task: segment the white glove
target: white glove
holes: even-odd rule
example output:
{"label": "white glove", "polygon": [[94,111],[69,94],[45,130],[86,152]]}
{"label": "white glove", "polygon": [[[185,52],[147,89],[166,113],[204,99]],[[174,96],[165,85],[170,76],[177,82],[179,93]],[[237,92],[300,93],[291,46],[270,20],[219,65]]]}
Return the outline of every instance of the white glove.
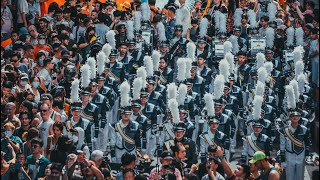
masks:
{"label": "white glove", "polygon": [[97,142],[97,138],[95,136],[94,139],[92,141],[93,143]]}

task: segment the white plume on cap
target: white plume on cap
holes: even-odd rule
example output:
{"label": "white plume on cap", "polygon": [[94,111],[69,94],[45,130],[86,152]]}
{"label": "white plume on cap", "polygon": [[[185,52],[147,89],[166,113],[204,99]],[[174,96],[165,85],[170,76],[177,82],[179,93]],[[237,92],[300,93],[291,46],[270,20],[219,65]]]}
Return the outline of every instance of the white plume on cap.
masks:
{"label": "white plume on cap", "polygon": [[224,86],[225,80],[224,76],[220,74],[221,75],[217,75],[214,81],[214,99],[216,100],[221,98],[224,94]]}
{"label": "white plume on cap", "polygon": [[239,27],[237,26],[241,26],[241,21],[243,12],[242,8],[238,8],[235,10],[234,17],[234,26]]}
{"label": "white plume on cap", "polygon": [[104,52],[100,51],[97,56],[97,72],[100,76],[102,74],[105,68],[105,62],[106,56]]}
{"label": "white plume on cap", "polygon": [[227,18],[225,14],[221,13],[220,14],[220,18],[219,22],[220,20],[219,32],[222,33],[226,33],[227,31]]}
{"label": "white plume on cap", "polygon": [[247,13],[248,18],[249,22],[251,28],[255,28],[257,26],[256,17],[256,13],[252,10],[250,9]]}
{"label": "white plume on cap", "polygon": [[164,24],[161,22],[159,22],[156,27],[158,32],[159,37],[159,41],[165,42],[166,40],[167,42],[167,38],[166,37]]}
{"label": "white plume on cap", "polygon": [[207,111],[207,115],[211,117],[214,117],[215,115],[214,103],[213,99],[213,95],[209,93],[206,93],[203,98],[205,102],[205,106]]}
{"label": "white plume on cap", "polygon": [[139,78],[135,78],[133,82],[133,88],[132,92],[133,100],[137,100],[140,99],[140,93],[142,88],[143,90],[144,84],[144,82],[142,78],[140,76]]}
{"label": "white plume on cap", "polygon": [[142,19],[144,21],[149,21],[151,16],[151,12],[150,7],[148,3],[142,3],[141,5]]}
{"label": "white plume on cap", "polygon": [[159,64],[161,56],[160,52],[155,50],[154,49],[151,57],[153,62],[153,69],[154,71],[158,71],[159,69]]}
{"label": "white plume on cap", "polygon": [[295,77],[297,77],[301,74],[303,74],[304,70],[304,64],[302,60],[298,61],[295,65]]}
{"label": "white plume on cap", "polygon": [[134,16],[134,29],[136,32],[140,32],[139,31],[141,27],[141,22],[142,16],[141,11],[135,11]]}
{"label": "white plume on cap", "polygon": [[116,32],[115,34],[114,30],[109,30],[106,34],[106,39],[108,43],[109,43],[112,48],[112,49],[116,49],[116,42],[115,38]]}
{"label": "white plume on cap", "polygon": [[195,55],[196,53],[196,45],[192,42],[188,42],[187,45],[187,57],[192,59],[192,62],[196,61]]}
{"label": "white plume on cap", "polygon": [[293,53],[292,51],[293,55],[293,59],[294,63],[295,63],[303,59],[304,50],[302,46],[297,46],[296,48],[295,46]]}
{"label": "white plume on cap", "polygon": [[70,94],[71,102],[77,102],[79,99],[79,86],[80,82],[79,79],[74,79],[71,84],[71,92]]}
{"label": "white plume on cap", "polygon": [[187,86],[184,84],[180,84],[178,89],[178,93],[177,100],[179,106],[182,105],[184,105],[184,103],[187,93]]}
{"label": "white plume on cap", "polygon": [[303,74],[299,74],[297,78],[297,80],[299,88],[299,93],[302,94],[303,94],[305,85],[307,83],[306,76]]}
{"label": "white plume on cap", "polygon": [[240,38],[234,35],[231,35],[229,38],[229,40],[232,44],[232,50],[233,54],[237,54],[239,52],[240,48],[238,42],[238,38]]}
{"label": "white plume on cap", "polygon": [[204,38],[207,33],[208,27],[209,27],[209,23],[208,19],[204,17],[204,18],[201,19],[199,29],[200,27],[199,36],[202,38]]}
{"label": "white plume on cap", "polygon": [[127,107],[131,105],[130,92],[130,86],[128,82],[129,81],[124,81],[120,86],[120,107]]}
{"label": "white plume on cap", "polygon": [[288,27],[286,31],[287,39],[286,46],[289,47],[289,46],[293,46],[294,44],[294,28],[293,27],[289,27],[289,29]]}
{"label": "white plume on cap", "polygon": [[219,29],[220,32],[220,14],[223,14],[219,11],[215,11],[214,13],[215,27]]}
{"label": "white plume on cap", "polygon": [[91,74],[90,67],[88,64],[84,64],[80,69],[81,75],[81,87],[84,88],[85,88],[89,86]]}
{"label": "white plume on cap", "polygon": [[144,87],[147,85],[147,80],[146,82],[147,76],[147,72],[145,67],[143,66],[142,66],[138,68],[137,71],[137,76],[138,78],[141,77],[143,81]]}
{"label": "white plume on cap", "polygon": [[175,83],[171,83],[167,85],[167,98],[168,100],[172,99],[176,99],[177,95],[177,85],[176,87]]}
{"label": "white plume on cap", "polygon": [[266,30],[266,47],[272,48],[274,45],[275,33],[273,28],[268,27]]}
{"label": "white plume on cap", "polygon": [[185,80],[186,76],[186,66],[185,59],[183,58],[179,58],[177,61],[178,70],[177,75],[177,80],[181,82]]}
{"label": "white plume on cap", "polygon": [[258,53],[257,52],[256,57],[257,65],[256,63],[257,69],[258,69],[263,66],[266,60],[265,56],[266,55],[262,53]]}
{"label": "white plume on cap", "polygon": [[126,27],[127,39],[130,40],[134,39],[135,35],[134,37],[134,22],[131,20],[126,21],[126,25],[125,23]]}
{"label": "white plume on cap", "polygon": [[268,77],[268,74],[266,68],[262,66],[262,68],[261,66],[258,70],[258,80],[262,82],[263,83],[265,83]]}
{"label": "white plume on cap", "polygon": [[225,82],[228,82],[229,81],[230,69],[229,71],[230,67],[230,66],[227,60],[226,59],[222,59],[219,64],[219,70],[220,74],[224,76]]}
{"label": "white plume on cap", "polygon": [[192,59],[190,58],[185,58],[186,67],[186,71],[185,78],[187,79],[191,78],[191,74],[192,64]]}
{"label": "white plume on cap", "polygon": [[253,110],[252,114],[253,116],[253,120],[257,120],[260,119],[262,110],[261,109],[263,101],[263,97],[261,96],[255,96],[253,102]]}
{"label": "white plume on cap", "polygon": [[224,42],[224,52],[225,54],[229,52],[232,52],[233,46],[233,44],[229,41],[228,40]]}
{"label": "white plume on cap", "polygon": [[152,77],[154,72],[153,69],[153,65],[152,58],[149,56],[145,56],[143,60],[144,61],[144,65],[146,68],[147,73],[147,77]]}
{"label": "white plume on cap", "polygon": [[266,68],[268,76],[270,76],[273,70],[273,63],[271,62],[265,62],[264,65],[265,69]]}
{"label": "white plume on cap", "polygon": [[295,79],[294,79],[290,81],[289,86],[290,84],[293,88],[296,102],[297,104],[299,101],[299,97],[300,95],[298,83]]}
{"label": "white plume on cap", "polygon": [[269,21],[275,21],[276,19],[277,6],[272,2],[271,1],[268,5],[267,12],[268,10]]}
{"label": "white plume on cap", "polygon": [[87,63],[90,67],[90,71],[91,71],[90,75],[90,79],[95,79],[96,77],[96,70],[97,72],[96,67],[96,62],[94,58],[92,57],[90,57],[87,59]]}
{"label": "white plume on cap", "polygon": [[298,46],[303,46],[304,44],[304,32],[302,28],[303,27],[298,27],[300,28],[296,28],[295,32],[296,44]]}
{"label": "white plume on cap", "polygon": [[287,103],[287,110],[290,109],[295,109],[296,107],[296,103],[294,91],[293,87],[290,85],[289,85],[285,86],[286,101]]}
{"label": "white plume on cap", "polygon": [[234,59],[234,55],[230,52],[229,52],[225,54],[225,59],[228,61],[229,65],[229,70],[230,74],[234,73],[234,66],[235,68]]}
{"label": "white plume on cap", "polygon": [[169,99],[168,102],[168,107],[172,115],[173,121],[174,124],[178,124],[180,120],[178,105],[177,101],[175,100],[177,99]]}
{"label": "white plume on cap", "polygon": [[107,44],[103,45],[102,49],[102,53],[103,51],[106,56],[105,59],[106,64],[107,63],[111,62],[109,61],[109,57],[111,53],[112,47],[111,48],[110,44],[106,43]]}
{"label": "white plume on cap", "polygon": [[260,81],[257,81],[257,82],[255,90],[255,95],[260,96],[264,96],[265,90],[265,84]]}

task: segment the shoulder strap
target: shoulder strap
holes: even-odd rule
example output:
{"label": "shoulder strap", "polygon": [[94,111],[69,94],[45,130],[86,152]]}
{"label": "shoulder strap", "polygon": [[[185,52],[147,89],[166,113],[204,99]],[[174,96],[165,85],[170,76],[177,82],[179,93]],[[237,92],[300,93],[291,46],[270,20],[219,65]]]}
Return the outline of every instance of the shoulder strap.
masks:
{"label": "shoulder strap", "polygon": [[304,142],[303,142],[295,137],[292,133],[290,129],[289,128],[285,128],[284,132],[285,134],[291,142],[295,145],[300,147],[304,147]]}
{"label": "shoulder strap", "polygon": [[247,136],[246,139],[246,141],[250,148],[255,152],[260,151],[264,152],[264,150],[263,150],[255,143],[251,137],[252,136]]}
{"label": "shoulder strap", "polygon": [[135,144],[135,141],[131,138],[125,134],[125,133],[121,127],[119,123],[118,122],[115,126],[116,129],[124,140],[129,144]]}

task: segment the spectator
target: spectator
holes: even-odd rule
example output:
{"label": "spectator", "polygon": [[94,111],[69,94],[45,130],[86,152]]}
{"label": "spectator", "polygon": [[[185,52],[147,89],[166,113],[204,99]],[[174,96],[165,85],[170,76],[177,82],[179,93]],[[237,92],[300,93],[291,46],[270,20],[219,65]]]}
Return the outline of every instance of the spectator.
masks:
{"label": "spectator", "polygon": [[83,34],[86,29],[84,22],[84,21],[87,17],[86,15],[82,14],[78,14],[77,18],[78,20],[78,25],[73,27],[72,34],[73,34],[75,39],[73,40],[78,43],[82,34]]}
{"label": "spectator", "polygon": [[216,171],[220,163],[219,160],[214,157],[209,157],[209,160],[207,166],[207,175],[203,176],[202,179],[203,180],[208,180],[212,179],[219,180],[223,180],[225,179],[221,174]]}
{"label": "spectator", "polygon": [[18,84],[13,88],[15,93],[14,95],[15,95],[17,102],[21,103],[24,99],[24,93],[27,91],[31,92],[31,88],[30,84],[28,84],[29,82],[29,78],[27,74],[25,73],[21,73],[19,76],[18,80]]}
{"label": "spectator", "polygon": [[[38,44],[38,36],[39,34],[35,26],[34,25],[30,25],[28,28],[28,31],[31,37],[30,39],[30,43],[33,47],[34,46]],[[34,59],[34,56],[31,58]]]}
{"label": "spectator", "polygon": [[10,9],[7,5],[7,0],[2,0],[1,3],[1,34],[10,34],[13,30],[13,17]]}
{"label": "spectator", "polygon": [[45,92],[49,92],[51,89],[51,87],[55,81],[56,80],[52,79],[52,71],[54,67],[54,63],[52,59],[53,58],[45,58],[43,62],[43,67],[37,75],[40,79],[40,88]]}
{"label": "spectator", "polygon": [[[31,140],[34,138],[39,138],[39,130],[36,128],[31,126],[28,131],[25,135],[26,135],[26,140],[23,144],[23,147],[24,153],[26,157],[30,155],[32,151],[31,146]],[[36,120],[31,121],[33,122]]]}
{"label": "spectator", "polygon": [[20,56],[21,58],[20,54],[17,53],[17,52],[13,52],[15,53],[12,53],[11,58],[10,60],[15,69],[16,72],[23,71],[21,72],[28,73],[28,69],[26,65],[22,63],[20,63]]}
{"label": "spectator", "polygon": [[53,100],[53,104],[52,106],[54,111],[60,114],[61,116],[61,122],[65,122],[67,120],[67,116],[65,112],[64,111],[64,104],[63,100]]}
{"label": "spectator", "polygon": [[255,163],[249,163],[250,167],[250,178],[252,179],[256,179],[260,177],[259,169],[258,168]]}
{"label": "spectator", "polygon": [[103,13],[99,13],[98,16],[98,21],[95,25],[96,34],[99,38],[100,37],[99,41],[101,44],[105,44],[106,42],[106,34],[109,30],[109,28],[106,24],[106,19],[107,21],[108,17],[107,15]]}
{"label": "spectator", "polygon": [[280,175],[279,173],[274,166],[271,165],[263,152],[259,151],[257,151],[254,155],[252,160],[248,163],[254,164],[263,171],[262,175],[261,173],[259,179],[280,179]]}
{"label": "spectator", "polygon": [[[43,142],[41,148],[42,146],[47,147],[47,142],[48,136],[52,135],[53,133],[53,129],[52,124],[53,126],[54,122],[50,117],[50,108],[48,104],[44,103],[40,106],[40,113],[42,121],[41,125],[40,126],[41,131],[40,132],[40,137]],[[45,155],[47,155],[47,149],[44,149]]]}
{"label": "spectator", "polygon": [[[121,168],[122,170],[127,169],[134,169],[136,166],[136,156],[133,154],[128,153],[124,153],[121,158]],[[123,172],[121,170],[116,176],[116,180],[124,180]]]}
{"label": "spectator", "polygon": [[93,161],[88,161],[86,158],[83,162],[83,165],[81,166],[81,170],[83,174],[85,179],[90,180],[96,179],[98,180],[102,180],[104,178],[103,175],[99,169],[98,169]]}
{"label": "spectator", "polygon": [[28,27],[28,23],[27,16],[29,12],[28,5],[27,1],[25,0],[21,0],[19,1],[18,1],[17,5],[18,11],[17,28],[19,29],[23,27],[27,28]]}
{"label": "spectator", "polygon": [[19,114],[19,118],[21,121],[21,127],[14,130],[14,135],[20,138],[24,142],[26,141],[25,137],[23,137],[28,131],[30,127],[31,121],[31,117],[29,112],[28,111],[26,112],[22,112]]}
{"label": "spectator", "polygon": [[49,179],[56,180],[60,180],[62,176],[62,170],[61,165],[57,164],[52,164],[50,168],[50,173],[51,171],[50,176],[51,178]]}
{"label": "spectator", "polygon": [[41,178],[45,176],[45,169],[50,162],[48,159],[41,155],[41,153],[43,149],[43,145],[44,145],[42,140],[37,138],[35,138],[31,140],[31,148],[32,150],[31,155],[27,157],[27,161],[26,165],[28,166],[29,172],[30,173],[28,173],[31,178],[32,179]]}
{"label": "spectator", "polygon": [[61,160],[59,156],[58,146],[58,142],[62,136],[63,124],[60,122],[55,122],[52,126],[53,131],[53,135],[48,136],[47,141],[46,151],[47,153],[47,158],[52,162],[59,162],[59,160]]}
{"label": "spectator", "polygon": [[168,152],[169,151],[166,151],[162,152],[160,161],[161,163],[160,167],[157,167],[151,170],[150,174],[148,178],[149,180],[160,179],[161,177],[169,172],[171,172],[175,174],[177,180],[182,180],[182,178],[179,170],[172,165],[173,156],[172,153]]}
{"label": "spectator", "polygon": [[40,78],[36,76],[34,78],[33,76],[30,80],[31,84],[31,91],[34,95],[34,102],[38,103],[40,100],[40,93],[38,89],[40,86]]}
{"label": "spectator", "polygon": [[19,119],[15,114],[16,110],[16,105],[12,102],[10,102],[5,105],[5,110],[7,117],[7,119],[3,122],[5,123],[9,122],[11,123],[16,127],[14,128],[19,128],[21,125],[21,123]]}
{"label": "spectator", "polygon": [[103,156],[103,152],[99,150],[94,150],[96,151],[93,151],[91,155],[91,159],[96,165],[96,167],[100,169],[101,167],[102,162],[104,157]]}
{"label": "spectator", "polygon": [[28,170],[26,166],[26,159],[25,154],[21,153],[17,153],[16,156],[17,157],[15,165],[14,163],[12,168],[11,166],[11,171],[8,177],[10,179],[22,179],[31,180],[27,172]]}
{"label": "spectator", "polygon": [[71,10],[70,8],[67,8],[63,9],[63,16],[65,23],[66,21],[66,26],[72,29],[75,24],[73,20],[71,18]]}
{"label": "spectator", "polygon": [[11,157],[10,149],[11,151],[11,149],[6,146],[10,145],[16,153],[19,152],[22,148],[22,140],[18,137],[13,135],[14,130],[15,128],[13,124],[9,122],[4,125],[4,132],[2,132],[1,137],[2,135],[1,144],[1,151],[5,152],[6,154],[4,159],[7,161],[8,161],[15,157]]}
{"label": "spectator", "polygon": [[47,51],[45,52],[51,53],[51,49],[46,43],[46,35],[44,34],[39,34],[38,37],[38,45],[37,43],[34,47],[34,54],[37,55],[39,51],[40,52],[42,50]]}

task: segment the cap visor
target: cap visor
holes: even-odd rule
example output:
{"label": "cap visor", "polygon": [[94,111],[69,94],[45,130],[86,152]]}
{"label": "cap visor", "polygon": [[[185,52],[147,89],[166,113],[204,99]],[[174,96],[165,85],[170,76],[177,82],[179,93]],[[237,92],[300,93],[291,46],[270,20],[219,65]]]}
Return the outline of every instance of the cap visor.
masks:
{"label": "cap visor", "polygon": [[248,162],[251,164],[256,164],[254,163],[258,162],[253,159]]}

